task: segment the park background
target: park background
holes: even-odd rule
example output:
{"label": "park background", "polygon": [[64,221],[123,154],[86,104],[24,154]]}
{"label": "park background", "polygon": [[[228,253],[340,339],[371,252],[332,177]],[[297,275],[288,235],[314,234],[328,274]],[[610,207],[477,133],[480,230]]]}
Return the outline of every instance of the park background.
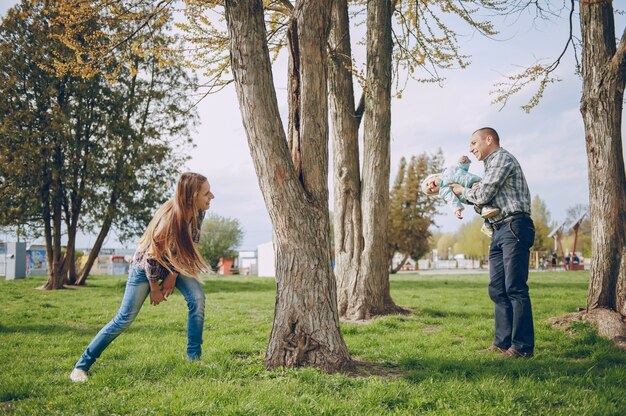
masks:
{"label": "park background", "polygon": [[[472,162],[469,170],[481,176],[484,167],[468,153],[470,133],[483,126],[495,127],[502,139],[502,146],[514,154],[523,167],[532,196],[538,196],[544,201],[553,221],[559,222],[567,221],[567,210],[575,205],[588,205],[588,174],[582,118],[579,109],[582,81],[575,71],[575,61],[571,49],[564,55],[556,74],[562,81],[549,86],[540,104],[528,114],[520,109],[535,91],[531,87],[517,95],[503,108],[498,104],[492,104],[494,85],[524,67],[539,61],[547,63],[556,59],[562,51],[568,36],[567,10],[547,20],[538,19],[530,10],[515,17],[490,16],[500,33],[490,39],[468,29],[462,30],[459,40],[462,53],[471,56],[471,65],[465,69],[442,70],[441,75],[447,79],[441,84],[422,84],[409,80],[401,98],[392,99],[391,150],[391,179],[395,176],[400,158],[442,149],[447,165],[454,163],[460,154],[468,154]],[[199,172],[209,178],[215,198],[210,210],[220,216],[237,219],[243,227],[244,235],[240,250],[255,250],[258,245],[271,241],[271,225],[254,171],[233,84],[217,93],[208,95],[198,105],[200,124],[192,137],[196,146],[186,166],[189,170]],[[287,111],[285,58],[284,53],[274,67],[274,78],[283,120]],[[457,220],[447,207],[441,206],[436,221],[441,232],[452,232],[475,217],[471,213],[462,220]],[[112,231],[104,248],[134,247],[134,241],[120,242]],[[90,248],[96,236],[82,234],[77,237],[77,248]],[[16,4],[17,0],[1,0],[0,15],[4,16],[9,8]],[[624,14],[616,13],[616,28],[625,27],[626,18]],[[364,64],[364,53],[355,48],[357,63]],[[9,230],[5,230],[4,241],[13,241]],[[329,190],[332,198],[333,187],[330,183]],[[626,126],[622,125],[622,134],[626,133]],[[575,33],[580,31],[575,21]]]}
{"label": "park background", "polygon": [[[560,325],[552,318],[584,307],[588,276],[586,272],[540,272],[531,274],[539,344],[534,359],[506,361],[476,352],[488,343],[492,333],[492,306],[485,292],[488,278],[485,273],[474,275],[408,275],[391,277],[391,292],[397,303],[411,309],[409,316],[387,316],[365,325],[342,322],[342,331],[353,357],[362,364],[354,374],[327,374],[314,368],[265,370],[263,352],[272,321],[275,284],[273,280],[249,277],[209,278],[205,287],[208,298],[205,354],[202,362],[184,362],[184,301],[178,293],[160,308],[146,308],[133,326],[99,362],[86,386],[70,384],[67,375],[78,353],[118,306],[125,277],[93,276],[87,287],[64,291],[36,292],[31,289],[43,283],[43,275],[0,284],[2,307],[0,362],[8,363],[0,369],[0,412],[10,414],[494,414],[621,414],[626,405],[623,387],[626,369],[625,355],[587,324]],[[489,87],[499,71],[508,72],[508,63],[504,69],[483,68],[477,78],[460,76],[452,92],[436,87],[432,96],[422,89],[411,99],[396,100],[393,108],[403,107],[404,119],[394,114],[392,177],[399,157],[443,148],[448,164],[455,159],[460,145],[465,150],[469,133],[478,125],[491,124],[501,132],[506,148],[519,155],[532,187],[551,182],[544,195],[533,189],[533,194],[545,199],[551,212],[559,220],[568,207],[586,200],[586,166],[577,98],[581,87],[574,82],[566,94],[558,94],[558,103],[569,102],[565,112],[542,110],[549,100],[528,117],[515,107],[495,114],[475,85]],[[269,239],[269,229],[253,227],[263,222],[264,209],[253,174],[238,176],[251,167],[234,100],[231,125],[212,128],[213,122],[228,114],[223,111],[229,95],[218,95],[220,106],[200,111],[204,122],[196,139],[198,146],[188,167],[210,176],[218,198],[213,207],[218,214],[239,218],[245,226],[249,246]],[[494,59],[504,60],[505,51],[483,46]],[[560,212],[550,197],[566,190],[557,200],[566,204]],[[254,221],[246,221],[245,208],[257,213]],[[440,220],[444,228],[451,217],[448,213]],[[545,135],[560,141],[555,149]],[[224,158],[241,145],[234,159]],[[261,234],[258,242],[251,239],[255,232]],[[570,187],[571,179],[581,180]],[[521,49],[510,51],[518,56]]]}

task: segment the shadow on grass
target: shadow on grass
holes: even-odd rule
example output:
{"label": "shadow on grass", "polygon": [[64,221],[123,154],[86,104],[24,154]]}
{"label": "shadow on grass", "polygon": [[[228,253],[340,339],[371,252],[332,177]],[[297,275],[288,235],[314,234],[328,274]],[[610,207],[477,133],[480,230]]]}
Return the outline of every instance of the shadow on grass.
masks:
{"label": "shadow on grass", "polygon": [[601,377],[609,369],[623,369],[626,364],[626,357],[607,357],[606,361],[600,360],[589,357],[582,359],[565,358],[561,356],[546,356],[527,359],[513,359],[505,360],[496,356],[492,359],[472,358],[464,359],[456,359],[432,357],[418,357],[405,359],[400,362],[398,367],[402,372],[402,377],[412,383],[419,383],[425,380],[434,379],[455,379],[462,380],[495,379],[515,379],[528,377],[539,381],[572,378],[582,379],[595,376]]}
{"label": "shadow on grass", "polygon": [[222,292],[229,293],[260,292],[269,292],[273,293],[275,289],[275,279],[258,278],[260,279],[252,281],[249,277],[245,280],[240,281],[224,280],[207,280],[203,287],[205,293],[218,293]]}
{"label": "shadow on grass", "polygon": [[56,335],[60,334],[67,335],[68,333],[75,334],[95,335],[94,328],[90,327],[84,328],[68,325],[61,325],[25,324],[12,326],[0,325],[0,334],[15,334],[24,333],[45,334]]}
{"label": "shadow on grass", "polygon": [[470,312],[444,310],[429,308],[422,308],[413,314],[417,316],[439,318],[445,318],[449,317],[473,320],[480,319],[489,319],[493,317],[493,312],[491,311],[483,313],[479,313],[474,311]]}
{"label": "shadow on grass", "polygon": [[450,279],[452,280],[446,280],[424,281],[422,280],[413,282],[405,281],[391,281],[391,288],[394,290],[414,290],[437,289],[447,286],[457,289],[476,289],[481,290],[486,289],[488,280],[475,282],[465,281],[458,281]]}
{"label": "shadow on grass", "polygon": [[[426,281],[422,280],[414,281],[391,281],[391,288],[395,290],[437,290],[447,287],[462,290],[469,289],[486,290],[488,285],[488,277],[481,281],[468,281],[449,279],[451,280],[440,280]],[[559,289],[587,289],[588,282],[581,282],[559,281],[561,282],[549,281],[543,282],[536,279],[529,283],[532,291],[533,288]]]}

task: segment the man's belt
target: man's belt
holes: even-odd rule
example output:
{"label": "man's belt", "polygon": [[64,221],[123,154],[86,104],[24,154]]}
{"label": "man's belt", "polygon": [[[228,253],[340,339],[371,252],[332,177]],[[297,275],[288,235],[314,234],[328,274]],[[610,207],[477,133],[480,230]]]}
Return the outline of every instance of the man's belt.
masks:
{"label": "man's belt", "polygon": [[530,218],[530,214],[521,211],[517,211],[507,215],[503,218],[491,224],[496,230],[500,228],[502,226],[514,220],[515,219],[524,218],[522,217]]}

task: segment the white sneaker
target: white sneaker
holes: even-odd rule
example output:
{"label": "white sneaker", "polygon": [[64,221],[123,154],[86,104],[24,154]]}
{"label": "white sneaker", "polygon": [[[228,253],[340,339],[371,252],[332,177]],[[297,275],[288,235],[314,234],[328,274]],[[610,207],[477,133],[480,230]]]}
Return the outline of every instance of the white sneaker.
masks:
{"label": "white sneaker", "polygon": [[481,217],[486,219],[491,218],[497,215],[501,212],[499,208],[495,207],[484,206],[481,211]]}
{"label": "white sneaker", "polygon": [[484,222],[480,230],[482,233],[486,235],[490,238],[492,238],[493,232],[492,228],[486,224]]}
{"label": "white sneaker", "polygon": [[76,368],[74,368],[70,375],[70,377],[71,381],[76,382],[86,382],[88,379],[88,373],[83,370]]}

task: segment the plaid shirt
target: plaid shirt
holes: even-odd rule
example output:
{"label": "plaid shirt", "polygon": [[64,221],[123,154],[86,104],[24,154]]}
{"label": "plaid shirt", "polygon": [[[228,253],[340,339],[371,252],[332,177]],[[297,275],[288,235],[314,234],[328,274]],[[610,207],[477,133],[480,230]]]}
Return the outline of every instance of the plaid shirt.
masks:
{"label": "plaid shirt", "polygon": [[[168,276],[169,272],[167,268],[154,259],[147,257],[147,251],[137,250],[133,257],[132,263],[138,268],[145,270],[147,278],[151,281],[158,281],[164,279]],[[199,210],[196,218],[190,222],[189,226],[193,242],[197,244],[200,240],[202,224],[205,215],[205,211]],[[171,270],[172,268],[168,261],[167,265]]]}
{"label": "plaid shirt", "polygon": [[477,189],[466,188],[462,194],[467,200],[478,205],[493,205],[501,209],[501,214],[491,218],[489,222],[496,222],[515,212],[531,213],[531,199],[529,189],[521,167],[515,157],[503,148],[499,148],[484,159],[485,174]]}

